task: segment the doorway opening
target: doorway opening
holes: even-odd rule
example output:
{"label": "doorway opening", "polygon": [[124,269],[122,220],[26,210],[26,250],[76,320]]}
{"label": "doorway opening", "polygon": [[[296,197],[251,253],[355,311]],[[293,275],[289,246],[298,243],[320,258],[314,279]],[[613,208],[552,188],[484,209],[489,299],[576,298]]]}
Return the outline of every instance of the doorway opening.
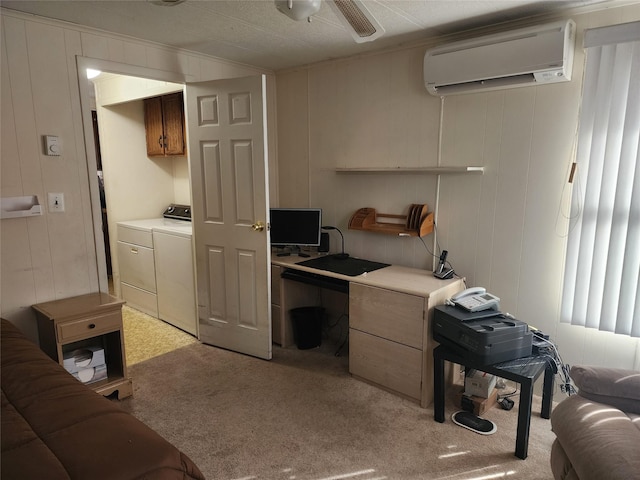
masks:
{"label": "doorway opening", "polygon": [[[129,80],[149,86],[158,85],[182,92],[182,83],[155,82],[152,78],[126,75],[116,72],[114,68],[106,70],[102,64],[96,68],[103,71],[93,78],[84,80],[82,73],[87,69],[82,64],[82,59],[78,59],[79,72],[81,72],[81,92],[83,119],[90,114],[91,130],[85,128],[90,184],[93,200],[96,189],[98,194],[98,213],[100,221],[96,222],[102,230],[100,238],[96,233],[96,255],[99,266],[104,261],[104,270],[99,269],[101,291],[107,291],[116,297],[123,298],[119,282],[117,223],[122,220],[145,217],[160,217],[168,204],[173,203],[177,190],[172,179],[176,170],[169,160],[162,159],[155,161],[145,155],[143,98],[159,92],[140,93],[139,98],[103,100],[109,91],[114,91],[115,85]],[[126,347],[127,363],[131,365],[198,341],[194,337],[161,320],[125,304],[123,308],[124,335]],[[187,159],[183,157],[179,183],[186,191],[182,193],[184,201],[190,197]],[[107,85],[96,95],[97,84]],[[128,182],[137,184],[133,189]],[[90,158],[95,155],[95,164]]]}
{"label": "doorway opening", "polygon": [[[275,142],[269,142],[268,120],[276,121],[267,104],[275,98],[275,85],[267,80],[267,76],[251,74],[245,77],[187,83],[184,77],[174,80],[186,94],[186,106],[184,110],[189,136],[191,163],[185,162],[189,188],[193,187],[192,204],[197,214],[192,219],[196,230],[193,246],[198,262],[193,262],[199,287],[196,326],[201,342],[266,359],[271,359],[270,258],[267,230],[253,228],[267,221],[270,183],[268,154]],[[115,74],[171,82],[167,76],[182,76],[166,72],[150,71],[156,75],[146,75],[147,69],[78,57],[78,72],[91,68]],[[97,180],[91,179],[91,204],[94,221],[97,267],[101,290],[105,292],[108,284],[102,237]],[[105,148],[118,150],[122,155],[109,156],[116,159],[130,153],[127,140],[132,131],[128,129],[119,136],[107,141],[100,126],[101,150],[109,224],[113,225],[116,220],[111,207]],[[89,176],[96,178],[95,155],[88,147],[93,141],[87,105],[89,89],[81,78],[82,117],[85,130]],[[136,116],[136,106],[128,102],[115,102],[97,113],[102,124],[101,112],[130,120]],[[123,284],[118,275],[118,263],[113,257],[120,257],[111,239],[113,274],[116,294]],[[126,192],[140,194],[140,183],[158,184],[145,177],[144,181],[130,186]],[[150,214],[140,215],[141,219],[154,217],[170,203],[165,203]],[[175,280],[177,276],[173,270],[165,275],[158,274],[156,278]],[[142,195],[136,205],[148,205],[148,196]],[[123,166],[124,171],[140,166],[134,161]],[[156,169],[159,179],[172,168]],[[213,289],[210,285],[223,285],[225,289]],[[153,227],[153,235],[161,229]],[[217,222],[208,221],[212,218],[221,219]]]}

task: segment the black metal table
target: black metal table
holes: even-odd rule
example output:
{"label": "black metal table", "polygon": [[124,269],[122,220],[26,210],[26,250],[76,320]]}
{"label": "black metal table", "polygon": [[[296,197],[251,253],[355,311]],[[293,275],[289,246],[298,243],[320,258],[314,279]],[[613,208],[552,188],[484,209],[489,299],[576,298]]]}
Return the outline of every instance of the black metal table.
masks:
{"label": "black metal table", "polygon": [[544,372],[543,394],[541,412],[541,418],[550,419],[552,405],[555,373],[554,365],[546,355],[534,355],[491,365],[483,365],[468,359],[444,345],[440,345],[433,350],[434,360],[434,417],[437,422],[444,423],[445,397],[445,380],[444,376],[445,360],[461,365],[495,375],[499,377],[514,381],[520,385],[520,395],[515,454],[518,458],[526,459],[528,452],[528,445],[533,392],[533,386],[538,377]]}

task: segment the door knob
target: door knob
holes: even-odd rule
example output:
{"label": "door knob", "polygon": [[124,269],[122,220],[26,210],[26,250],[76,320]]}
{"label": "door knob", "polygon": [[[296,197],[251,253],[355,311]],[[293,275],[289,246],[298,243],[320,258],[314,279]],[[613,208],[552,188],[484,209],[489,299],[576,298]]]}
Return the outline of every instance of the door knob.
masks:
{"label": "door knob", "polygon": [[263,222],[259,221],[252,225],[252,229],[255,231],[260,232],[264,230],[265,229],[265,225]]}

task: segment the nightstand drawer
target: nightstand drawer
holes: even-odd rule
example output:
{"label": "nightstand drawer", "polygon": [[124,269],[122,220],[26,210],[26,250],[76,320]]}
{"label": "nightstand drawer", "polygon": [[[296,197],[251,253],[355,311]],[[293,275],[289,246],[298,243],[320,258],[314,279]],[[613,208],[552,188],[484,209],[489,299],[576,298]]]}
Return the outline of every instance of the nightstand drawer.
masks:
{"label": "nightstand drawer", "polygon": [[121,314],[119,311],[73,321],[66,322],[57,324],[58,342],[67,342],[76,338],[87,338],[107,332],[120,329],[122,324],[121,321]]}

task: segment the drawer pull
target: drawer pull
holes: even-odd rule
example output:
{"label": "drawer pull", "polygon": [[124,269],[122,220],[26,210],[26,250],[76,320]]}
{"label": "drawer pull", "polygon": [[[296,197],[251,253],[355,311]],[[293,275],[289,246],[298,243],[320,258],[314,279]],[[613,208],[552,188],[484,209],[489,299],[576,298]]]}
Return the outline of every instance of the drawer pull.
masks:
{"label": "drawer pull", "polygon": [[96,326],[96,324],[92,323],[88,325],[89,330],[90,329],[94,329]]}
{"label": "drawer pull", "polygon": [[132,254],[138,254],[138,249],[134,247],[133,246],[130,250]]}

